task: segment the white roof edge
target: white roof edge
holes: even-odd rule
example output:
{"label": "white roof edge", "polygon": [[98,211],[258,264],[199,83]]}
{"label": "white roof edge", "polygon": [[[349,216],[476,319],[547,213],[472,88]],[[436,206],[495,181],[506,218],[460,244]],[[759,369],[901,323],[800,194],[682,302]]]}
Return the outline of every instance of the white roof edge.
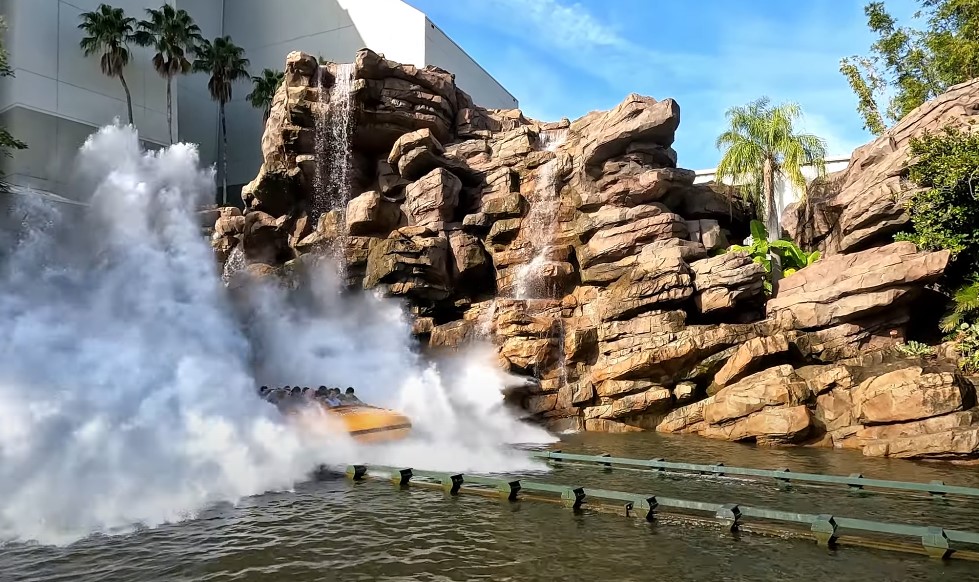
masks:
{"label": "white roof edge", "polygon": [[[843,156],[833,156],[824,158],[825,163],[842,162],[847,162],[851,159],[851,155],[847,155]],[[694,171],[696,175],[705,175],[712,174],[716,173],[717,169],[715,166],[714,168],[700,169]]]}

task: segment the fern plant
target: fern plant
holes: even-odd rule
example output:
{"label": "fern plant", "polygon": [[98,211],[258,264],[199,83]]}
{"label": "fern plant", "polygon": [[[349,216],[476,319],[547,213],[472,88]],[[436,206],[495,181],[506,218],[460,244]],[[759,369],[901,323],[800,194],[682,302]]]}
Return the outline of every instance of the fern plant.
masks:
{"label": "fern plant", "polygon": [[954,293],[952,299],[953,304],[951,310],[943,319],[941,323],[942,330],[946,332],[952,332],[960,328],[960,326],[968,321],[975,321],[978,314],[979,316],[979,279],[972,279],[970,282],[957,289]]}

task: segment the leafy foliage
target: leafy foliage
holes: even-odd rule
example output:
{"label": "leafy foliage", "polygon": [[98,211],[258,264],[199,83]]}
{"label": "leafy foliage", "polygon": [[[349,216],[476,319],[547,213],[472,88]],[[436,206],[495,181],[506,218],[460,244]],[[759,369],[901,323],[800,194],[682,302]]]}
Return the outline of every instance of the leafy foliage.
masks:
{"label": "leafy foliage", "polygon": [[807,266],[812,264],[820,258],[819,251],[808,253],[797,246],[794,242],[787,240],[769,240],[769,233],[762,222],[755,220],[750,223],[751,235],[751,243],[747,245],[733,245],[725,252],[745,252],[751,257],[753,261],[762,265],[768,275],[765,282],[766,293],[771,294],[773,289],[772,272],[772,255],[777,256],[782,267],[784,276],[788,276]]}
{"label": "leafy foliage", "polygon": [[[27,144],[17,139],[5,128],[0,127],[0,153],[7,158],[11,156],[10,150],[19,150],[27,148]],[[3,41],[2,36],[0,36],[0,78],[5,77],[11,77],[15,74],[9,64],[7,53]],[[9,191],[9,185],[4,181],[0,179],[0,193],[4,193]],[[0,16],[0,34],[6,29],[5,20]]]}
{"label": "leafy foliage", "polygon": [[963,371],[969,373],[975,373],[979,372],[979,325],[971,324],[962,324],[959,328],[957,336],[959,355],[960,353],[959,366]]}
{"label": "leafy foliage", "polygon": [[278,71],[267,68],[263,70],[261,76],[252,76],[253,91],[245,97],[253,107],[263,110],[266,120],[269,116],[271,107],[274,96],[277,90],[283,81],[284,75],[283,71]]}
{"label": "leafy foliage", "polygon": [[244,49],[236,45],[229,36],[215,38],[213,41],[203,40],[195,50],[196,58],[192,65],[194,71],[206,73],[210,75],[208,87],[211,98],[224,105],[232,99],[232,87],[233,83],[249,77],[248,71],[249,61],[244,55]]}
{"label": "leafy foliage", "polygon": [[902,355],[906,357],[917,357],[930,356],[935,354],[935,349],[929,345],[916,341],[911,341],[895,346],[895,349]]}
{"label": "leafy foliage", "polygon": [[724,152],[717,169],[717,181],[730,180],[747,192],[748,196],[762,212],[768,230],[777,238],[779,226],[775,197],[775,184],[777,177],[782,176],[804,192],[808,183],[802,172],[802,166],[813,165],[819,176],[825,175],[825,141],[815,135],[795,133],[794,124],[802,115],[798,105],[791,103],[774,106],[766,96],[744,106],[728,109],[729,129],[717,138],[716,147]]}
{"label": "leafy foliage", "polygon": [[974,0],[918,0],[922,9],[914,15],[926,23],[923,31],[901,26],[887,11],[882,1],[869,2],[864,9],[870,30],[878,37],[871,47],[871,57],[853,56],[842,60],[840,69],[858,98],[858,111],[864,119],[865,128],[879,135],[885,130],[884,115],[891,121],[897,122],[917,106],[947,90],[950,86],[979,76],[979,3]]}
{"label": "leafy foliage", "polygon": [[971,321],[974,322],[979,314],[979,280],[973,279],[972,281],[958,288],[954,293],[952,297],[952,307],[948,314],[942,319],[941,326],[942,330],[946,332],[951,332],[959,328],[963,324]]}
{"label": "leafy foliage", "polygon": [[203,39],[200,28],[194,22],[192,17],[183,9],[176,9],[167,3],[157,9],[146,9],[147,19],[139,22],[133,38],[138,45],[151,47],[156,51],[152,59],[154,70],[167,81],[167,111],[170,142],[173,142],[172,101],[172,79],[178,75],[190,73],[193,64],[188,58]]}
{"label": "leafy foliage", "polygon": [[106,76],[119,79],[126,94],[129,123],[134,124],[131,94],[124,75],[124,69],[129,64],[131,56],[127,44],[134,39],[136,19],[126,16],[123,9],[113,7],[101,3],[95,11],[83,13],[80,17],[82,21],[77,27],[86,34],[78,44],[85,56],[101,53],[100,62],[101,71]]}
{"label": "leafy foliage", "polygon": [[976,267],[979,263],[979,134],[948,127],[937,133],[927,133],[911,141],[910,150],[914,161],[909,168],[909,178],[923,189],[912,197],[909,203],[912,230],[901,234],[897,238],[911,241],[926,250],[949,250],[952,256],[952,262],[946,271],[945,284],[947,288],[957,288],[973,277]]}
{"label": "leafy foliage", "polygon": [[213,42],[205,40],[196,48],[196,58],[193,64],[193,71],[209,73],[208,87],[211,98],[219,103],[221,136],[222,136],[222,202],[227,205],[227,135],[225,109],[225,104],[232,99],[232,87],[235,82],[249,78],[248,70],[249,62],[242,47],[235,45],[230,36],[216,37]]}

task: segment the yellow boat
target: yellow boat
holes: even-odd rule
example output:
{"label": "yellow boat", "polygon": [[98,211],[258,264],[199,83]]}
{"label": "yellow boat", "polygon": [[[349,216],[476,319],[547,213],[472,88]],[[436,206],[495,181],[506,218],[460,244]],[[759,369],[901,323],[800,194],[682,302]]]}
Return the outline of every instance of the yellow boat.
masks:
{"label": "yellow boat", "polygon": [[408,436],[412,427],[410,420],[404,415],[394,411],[362,404],[354,404],[330,408],[324,407],[327,413],[339,419],[350,435],[357,441],[370,443],[389,442],[402,439]]}

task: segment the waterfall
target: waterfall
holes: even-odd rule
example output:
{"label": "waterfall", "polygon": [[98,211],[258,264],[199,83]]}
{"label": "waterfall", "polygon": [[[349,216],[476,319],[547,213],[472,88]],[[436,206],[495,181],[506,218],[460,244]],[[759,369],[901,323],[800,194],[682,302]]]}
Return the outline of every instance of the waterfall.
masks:
{"label": "waterfall", "polygon": [[[315,156],[314,190],[312,205],[312,218],[317,221],[327,212],[336,211],[343,217],[350,194],[351,158],[351,142],[353,114],[353,104],[352,93],[355,70],[353,63],[338,64],[333,85],[328,94],[328,100],[324,99],[326,91],[323,66],[318,67],[314,81],[320,92],[320,102],[316,112],[314,132]],[[342,278],[346,271],[345,239],[341,236],[333,245],[333,254]]]}
{"label": "waterfall", "polygon": [[352,93],[355,69],[352,63],[338,64],[335,82],[330,92],[329,123],[330,144],[329,159],[331,166],[331,172],[329,178],[330,210],[344,211],[350,195],[352,119],[353,121],[352,108],[353,104]]}
{"label": "waterfall", "polygon": [[223,282],[227,284],[235,274],[245,268],[246,264],[245,257],[240,244],[238,244],[231,251],[224,265],[222,277]]}
{"label": "waterfall", "polygon": [[[536,184],[533,198],[530,202],[530,209],[521,227],[521,233],[531,246],[531,260],[517,268],[514,286],[514,296],[518,299],[549,298],[555,294],[555,290],[547,286],[546,272],[553,261],[549,258],[556,229],[560,202],[556,173],[557,159],[553,158],[537,169]],[[554,152],[566,139],[567,130],[542,131],[539,136],[539,147],[544,151]]]}

